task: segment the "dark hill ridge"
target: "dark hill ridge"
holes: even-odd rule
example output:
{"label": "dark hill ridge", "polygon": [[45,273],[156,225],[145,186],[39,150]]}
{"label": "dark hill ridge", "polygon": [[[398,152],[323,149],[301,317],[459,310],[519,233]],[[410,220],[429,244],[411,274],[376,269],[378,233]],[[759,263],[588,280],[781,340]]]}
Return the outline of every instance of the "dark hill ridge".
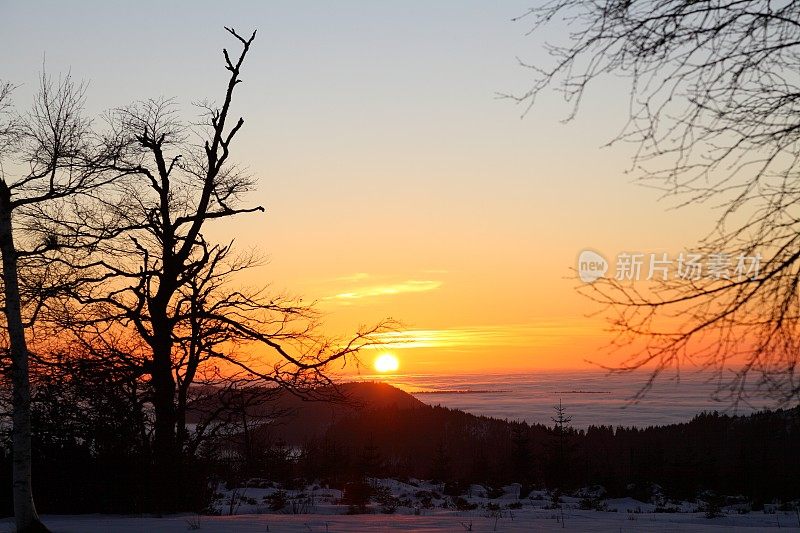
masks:
{"label": "dark hill ridge", "polygon": [[338,386],[339,390],[353,401],[367,406],[376,408],[393,406],[402,409],[416,408],[425,406],[425,404],[410,394],[396,387],[386,383],[380,382],[349,382]]}
{"label": "dark hill ridge", "polygon": [[[330,396],[334,400],[305,400],[293,395],[285,393],[275,401],[277,407],[288,411],[275,428],[275,435],[288,443],[299,444],[310,438],[321,437],[337,422],[347,418],[357,417],[362,413],[372,411],[382,411],[388,409],[404,410],[424,408],[428,406],[404,391],[385,383],[375,382],[352,382],[339,385],[333,390],[321,389],[321,397]],[[336,395],[341,393],[342,399]]]}
{"label": "dark hill ridge", "polygon": [[186,416],[189,423],[197,423],[204,413],[211,412],[223,405],[230,404],[238,405],[238,412],[229,416],[241,416],[242,411],[256,424],[268,423],[264,429],[274,439],[279,439],[291,444],[298,444],[308,439],[322,436],[337,421],[370,410],[394,409],[403,410],[427,407],[424,403],[400,389],[382,382],[349,382],[330,387],[325,387],[315,390],[312,398],[304,398],[282,389],[256,389],[245,398],[237,397],[235,402],[228,393],[209,394],[201,401],[196,403]]}

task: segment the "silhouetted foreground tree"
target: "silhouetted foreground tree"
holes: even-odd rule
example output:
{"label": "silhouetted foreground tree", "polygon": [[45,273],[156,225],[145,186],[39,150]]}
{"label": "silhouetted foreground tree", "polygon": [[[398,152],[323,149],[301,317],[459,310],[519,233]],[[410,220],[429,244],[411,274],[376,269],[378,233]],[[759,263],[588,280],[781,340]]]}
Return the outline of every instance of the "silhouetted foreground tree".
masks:
{"label": "silhouetted foreground tree", "polygon": [[[228,29],[242,49],[236,56],[223,49],[224,66],[229,75],[221,104],[203,103],[201,124],[184,122],[172,100],[147,100],[108,112],[106,130],[99,134],[82,115],[83,89],[66,78],[56,85],[44,76],[32,111],[22,116],[10,112],[11,85],[0,83],[0,251],[3,263],[4,314],[11,364],[15,509],[19,531],[42,529],[31,496],[31,396],[29,358],[35,358],[42,410],[38,419],[46,441],[38,449],[47,455],[62,445],[84,457],[73,456],[74,461],[117,461],[127,453],[135,466],[131,487],[147,488],[148,497],[138,497],[136,510],[193,508],[203,492],[202,464],[187,465],[197,454],[212,453],[218,437],[234,439],[275,414],[249,415],[248,406],[263,402],[281,389],[312,396],[331,383],[325,372],[329,364],[353,355],[391,325],[387,320],[341,340],[319,334],[319,313],[298,299],[234,286],[238,274],[261,263],[255,254],[233,254],[231,244],[213,244],[203,235],[208,223],[246,213],[263,212],[261,207],[240,207],[241,198],[256,182],[229,160],[233,142],[244,123],[229,116],[241,69],[256,34],[246,38]],[[111,426],[96,401],[108,401],[108,413],[131,409],[130,427]],[[117,447],[94,433],[130,435],[129,443]],[[68,417],[85,408],[86,424]],[[74,410],[53,407],[61,401],[75,401]],[[190,408],[196,416],[190,431],[186,417]],[[181,484],[190,478],[201,482],[189,489]],[[251,438],[244,434],[243,447],[247,452]],[[63,429],[65,438],[53,437]]]}
{"label": "silhouetted foreground tree", "polygon": [[182,466],[182,452],[195,449],[203,431],[219,430],[219,420],[203,420],[191,436],[186,426],[186,410],[197,395],[241,388],[269,392],[264,385],[277,385],[303,394],[329,382],[323,370],[332,362],[347,357],[373,341],[371,334],[385,329],[386,323],[360,330],[351,339],[335,340],[317,334],[318,313],[300,301],[262,291],[234,287],[236,275],[259,264],[258,256],[232,254],[231,245],[209,243],[204,234],[209,224],[244,214],[263,212],[262,206],[241,207],[241,198],[254,187],[254,179],[231,162],[232,148],[245,120],[231,118],[231,109],[243,66],[256,34],[244,38],[232,29],[226,29],[242,49],[236,55],[223,48],[224,67],[229,75],[220,104],[202,103],[200,124],[183,122],[172,99],[145,100],[108,113],[109,130],[104,139],[104,148],[112,157],[105,170],[125,177],[115,183],[116,193],[97,200],[95,213],[86,212],[87,224],[103,230],[110,212],[119,227],[114,237],[99,240],[85,278],[93,283],[77,287],[63,313],[63,326],[73,332],[90,357],[115,361],[112,370],[147,379],[146,396],[153,408],[153,445],[155,502],[165,511],[179,507],[181,479],[188,469]]}
{"label": "silhouetted foreground tree", "polygon": [[2,258],[3,307],[11,365],[12,399],[12,444],[14,501],[17,532],[46,531],[39,520],[33,500],[31,484],[32,467],[29,363],[31,342],[38,341],[31,337],[32,327],[47,312],[52,301],[79,283],[72,270],[66,269],[59,257],[69,255],[75,265],[86,255],[82,250],[89,242],[74,233],[51,233],[52,228],[38,219],[41,211],[56,210],[62,220],[73,220],[71,206],[92,194],[96,189],[113,181],[117,174],[102,172],[103,153],[96,142],[88,120],[83,115],[83,87],[72,82],[69,75],[56,83],[43,74],[32,108],[25,114],[11,114],[9,98],[13,87],[7,84],[0,85],[0,246]]}
{"label": "silhouetted foreground tree", "polygon": [[[570,28],[566,42],[548,43],[554,61],[549,65],[529,65],[536,74],[534,86],[516,98],[529,106],[545,88],[556,86],[573,106],[572,118],[591,82],[607,74],[618,74],[630,81],[630,118],[617,140],[639,145],[633,164],[647,183],[663,189],[665,196],[675,196],[681,204],[712,201],[723,209],[715,229],[698,244],[697,254],[721,263],[723,274],[661,282],[654,291],[638,291],[632,287],[606,278],[587,289],[591,297],[611,307],[622,344],[642,341],[622,371],[654,364],[657,373],[690,359],[699,365],[716,368],[734,399],[745,395],[751,376],[762,392],[773,394],[780,402],[797,402],[800,385],[796,375],[800,350],[800,233],[798,165],[800,154],[800,79],[795,75],[800,65],[800,3],[763,0],[712,2],[688,0],[610,0],[606,1],[554,0],[530,9],[521,19],[533,22],[535,37],[546,27],[562,24]],[[732,275],[739,260],[759,254],[762,258],[758,275],[741,277]],[[721,371],[734,360],[738,372],[730,380]]]}

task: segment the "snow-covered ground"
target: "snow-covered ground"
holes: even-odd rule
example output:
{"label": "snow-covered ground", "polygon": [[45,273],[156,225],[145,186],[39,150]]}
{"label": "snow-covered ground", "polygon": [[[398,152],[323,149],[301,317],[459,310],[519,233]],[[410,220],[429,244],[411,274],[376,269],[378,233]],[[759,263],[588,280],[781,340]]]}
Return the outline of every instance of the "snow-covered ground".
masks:
{"label": "snow-covered ground", "polygon": [[[800,516],[793,511],[782,511],[775,505],[767,505],[764,510],[749,511],[746,503],[731,504],[720,509],[720,516],[707,519],[704,502],[674,502],[657,495],[658,504],[641,502],[631,498],[606,499],[597,491],[586,491],[580,496],[562,496],[556,509],[551,494],[535,490],[528,498],[518,499],[519,485],[511,485],[492,492],[481,486],[471,485],[459,499],[443,495],[441,485],[412,480],[408,483],[388,480],[372,480],[373,486],[383,491],[384,499],[368,504],[365,514],[346,514],[349,507],[341,502],[343,492],[315,485],[298,490],[282,490],[267,481],[253,480],[248,486],[230,490],[219,488],[214,510],[222,516],[175,515],[162,518],[100,515],[46,516],[44,521],[54,533],[173,532],[198,531],[202,533],[231,532],[274,532],[335,533],[405,531],[418,533],[476,531],[522,532],[533,531],[626,532],[642,531],[671,532],[760,531],[779,528],[784,531],[800,531]],[[13,532],[13,520],[0,520],[0,532]],[[583,509],[588,501],[593,501],[597,510]],[[283,508],[275,511],[276,501],[282,502]],[[393,512],[387,515],[387,505]]]}
{"label": "snow-covered ground", "polygon": [[[772,514],[755,513],[710,519],[706,519],[703,514],[679,514],[645,513],[637,514],[633,520],[628,514],[577,510],[565,512],[564,527],[553,512],[521,510],[513,518],[506,516],[495,523],[495,519],[468,513],[435,513],[425,516],[403,515],[271,515],[273,514],[201,517],[197,531],[201,533],[220,533],[224,532],[261,533],[270,532],[341,533],[403,531],[420,533],[473,531],[480,532],[574,531],[580,532],[686,532],[761,531],[780,527],[782,531],[799,531],[795,515],[786,513]],[[45,522],[54,533],[99,533],[184,532],[192,530],[189,524],[197,524],[195,516],[174,516],[159,518],[81,515],[77,516],[45,516]],[[9,519],[0,523],[0,531],[8,532],[14,531]]]}

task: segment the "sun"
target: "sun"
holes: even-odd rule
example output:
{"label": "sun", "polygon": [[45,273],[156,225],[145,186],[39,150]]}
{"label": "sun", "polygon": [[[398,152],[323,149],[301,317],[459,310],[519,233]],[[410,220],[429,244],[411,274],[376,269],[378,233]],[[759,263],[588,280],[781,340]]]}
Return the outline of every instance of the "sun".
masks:
{"label": "sun", "polygon": [[399,366],[399,360],[393,354],[389,353],[383,353],[376,358],[374,362],[374,367],[377,372],[384,373],[394,372],[398,370]]}

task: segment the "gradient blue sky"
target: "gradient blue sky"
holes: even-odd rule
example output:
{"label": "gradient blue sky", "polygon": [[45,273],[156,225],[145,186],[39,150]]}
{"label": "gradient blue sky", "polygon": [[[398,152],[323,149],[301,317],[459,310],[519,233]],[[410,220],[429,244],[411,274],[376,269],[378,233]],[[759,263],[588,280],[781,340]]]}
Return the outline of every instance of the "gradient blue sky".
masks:
{"label": "gradient blue sky", "polygon": [[[603,79],[589,94],[577,121],[561,124],[569,109],[555,93],[547,96],[522,120],[522,108],[495,96],[500,92],[522,92],[529,84],[531,73],[517,64],[517,57],[537,64],[547,60],[539,39],[525,35],[529,24],[510,20],[525,11],[531,2],[286,2],[149,2],[0,2],[0,43],[5,52],[2,78],[22,85],[16,96],[20,106],[28,103],[44,61],[53,75],[70,69],[75,77],[89,80],[88,109],[93,114],[143,97],[176,96],[189,117],[195,100],[220,97],[226,80],[220,48],[237,46],[221,27],[228,24],[243,33],[258,28],[258,37],[243,72],[235,108],[247,121],[233,156],[261,179],[250,199],[267,207],[267,215],[247,217],[209,232],[219,240],[235,236],[241,246],[264,250],[272,262],[246,280],[318,299],[334,333],[389,315],[402,320],[411,328],[448,340],[403,348],[401,359],[405,371],[462,371],[581,367],[585,358],[602,360],[605,337],[597,319],[585,318],[592,306],[574,293],[570,272],[579,251],[587,246],[613,255],[622,250],[666,251],[692,244],[712,216],[701,207],[675,212],[656,202],[657,193],[631,184],[627,147],[600,149],[624,124],[627,102],[623,80]],[[547,37],[563,38],[564,27],[555,27]]]}

